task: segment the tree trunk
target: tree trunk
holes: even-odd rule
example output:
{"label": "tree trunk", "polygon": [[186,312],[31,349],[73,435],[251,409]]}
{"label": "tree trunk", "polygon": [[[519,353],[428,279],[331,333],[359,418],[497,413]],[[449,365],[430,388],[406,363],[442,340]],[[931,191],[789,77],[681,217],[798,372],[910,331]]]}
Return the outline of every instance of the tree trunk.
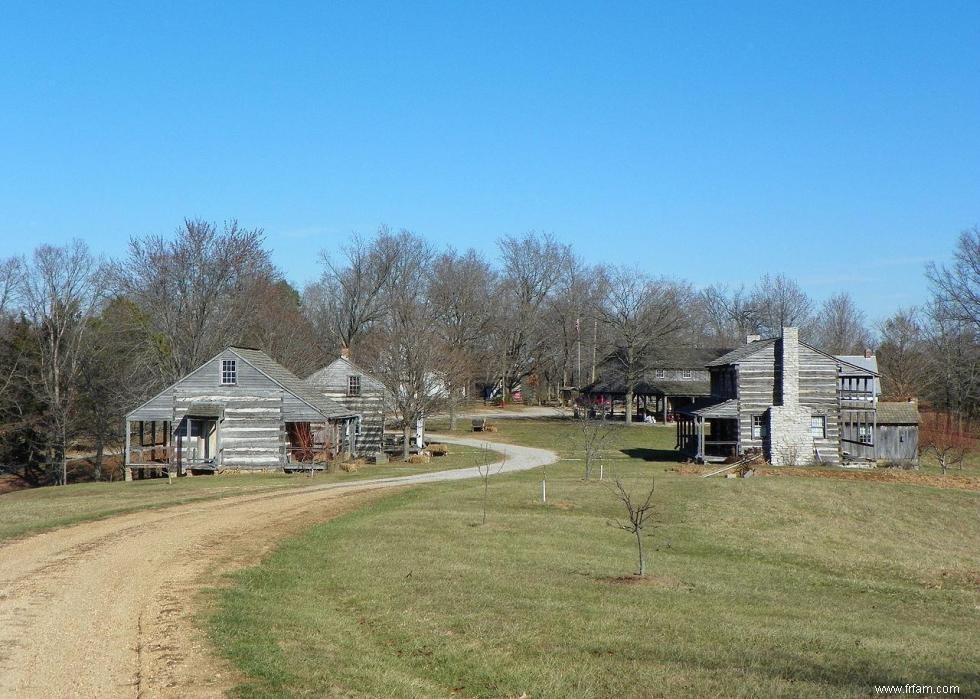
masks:
{"label": "tree trunk", "polygon": [[403,460],[408,460],[410,453],[410,430],[409,425],[406,419],[403,426]]}
{"label": "tree trunk", "polygon": [[637,530],[635,533],[637,541],[639,561],[639,576],[644,578],[645,574],[645,563],[644,559],[641,535],[641,531]]}
{"label": "tree trunk", "polygon": [[457,427],[457,401],[454,393],[450,392],[449,409],[449,431],[454,432]]}
{"label": "tree trunk", "polygon": [[632,387],[628,387],[626,392],[625,399],[625,422],[628,427],[632,424],[632,406],[634,395],[634,391]]}
{"label": "tree trunk", "polygon": [[104,445],[103,441],[100,437],[97,441],[96,453],[94,465],[94,479],[97,481],[101,481],[102,477],[102,471],[104,455]]}

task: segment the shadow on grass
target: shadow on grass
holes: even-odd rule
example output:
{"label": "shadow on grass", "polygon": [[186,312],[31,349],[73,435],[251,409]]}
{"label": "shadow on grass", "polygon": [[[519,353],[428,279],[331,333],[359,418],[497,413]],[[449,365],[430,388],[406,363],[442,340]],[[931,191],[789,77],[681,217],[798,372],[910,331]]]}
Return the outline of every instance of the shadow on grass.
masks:
{"label": "shadow on grass", "polygon": [[641,448],[628,448],[619,450],[631,459],[638,459],[649,462],[681,463],[683,460],[680,453],[676,450]]}

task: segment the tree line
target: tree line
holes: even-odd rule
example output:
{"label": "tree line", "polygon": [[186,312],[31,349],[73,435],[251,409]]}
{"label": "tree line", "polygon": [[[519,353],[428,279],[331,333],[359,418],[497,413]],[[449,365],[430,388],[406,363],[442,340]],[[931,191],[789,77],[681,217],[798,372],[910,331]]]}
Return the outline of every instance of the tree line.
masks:
{"label": "tree line", "polygon": [[92,477],[101,479],[107,453],[119,450],[125,412],[196,368],[230,344],[259,347],[302,378],[336,357],[342,347],[390,388],[392,409],[407,431],[418,416],[445,409],[454,421],[462,400],[477,393],[509,401],[519,392],[523,400],[554,400],[563,387],[580,387],[594,380],[597,370],[618,375],[631,393],[659,349],[678,345],[729,348],[744,343],[747,335],[774,336],[785,325],[799,325],[803,338],[834,355],[876,350],[887,396],[920,397],[969,427],[978,414],[980,388],[980,227],[961,233],[950,265],[928,265],[929,297],[920,306],[900,310],[874,328],[846,290],[818,304],[795,281],[783,275],[763,275],[753,285],[697,287],[687,281],[639,269],[587,261],[553,235],[536,233],[500,237],[492,259],[473,250],[439,249],[417,233],[383,227],[371,236],[351,236],[338,250],[321,252],[322,275],[304,288],[296,288],[274,264],[262,230],[188,219],[171,235],[134,236],[119,259],[100,259],[80,240],[64,246],[41,245],[30,255],[0,261],[0,463],[35,482],[67,482],[72,455],[91,453]]}

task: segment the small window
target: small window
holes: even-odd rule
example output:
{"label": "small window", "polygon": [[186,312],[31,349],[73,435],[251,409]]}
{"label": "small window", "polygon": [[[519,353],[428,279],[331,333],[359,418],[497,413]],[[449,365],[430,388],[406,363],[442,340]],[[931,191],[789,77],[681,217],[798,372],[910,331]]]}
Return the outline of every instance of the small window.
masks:
{"label": "small window", "polygon": [[655,374],[656,378],[659,379],[665,379],[666,377],[666,370],[664,369],[656,369]]}
{"label": "small window", "polygon": [[691,379],[693,375],[693,374],[692,370],[687,369],[689,370],[683,370],[682,373],[682,378],[685,379]]}
{"label": "small window", "polygon": [[232,359],[222,360],[221,371],[221,385],[233,385],[237,384],[237,367],[236,360]]}
{"label": "small window", "polygon": [[362,434],[362,424],[361,417],[357,416],[354,421],[354,434],[358,436]]}
{"label": "small window", "polygon": [[348,378],[348,396],[361,396],[361,377],[358,375],[350,375]]}
{"label": "small window", "polygon": [[751,435],[753,439],[762,439],[766,437],[768,432],[768,426],[763,415],[752,416],[752,430]]}
{"label": "small window", "polygon": [[858,431],[858,441],[863,444],[872,444],[871,427],[864,425],[860,425]]}
{"label": "small window", "polygon": [[811,435],[816,438],[826,438],[826,416],[812,416],[810,427]]}

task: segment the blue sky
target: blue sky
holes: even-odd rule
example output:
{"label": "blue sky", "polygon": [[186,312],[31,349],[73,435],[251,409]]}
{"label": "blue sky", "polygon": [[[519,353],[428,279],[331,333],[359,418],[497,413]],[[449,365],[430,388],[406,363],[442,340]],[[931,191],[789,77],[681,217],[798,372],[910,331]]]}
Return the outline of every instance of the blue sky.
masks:
{"label": "blue sky", "polygon": [[980,3],[638,3],[225,3],[30,3],[5,3],[0,23],[0,253],[19,255],[39,244],[82,237],[101,253],[118,254],[131,234],[171,232],[186,215],[265,228],[277,261],[298,284],[317,276],[316,251],[336,248],[351,231],[369,234],[381,224],[412,229],[440,243],[492,251],[497,236],[533,230],[553,232],[589,259],[634,264],[655,274],[673,274],[699,283],[752,281],[764,272],[784,272],[820,298],[847,287],[873,319],[922,299],[924,261],[947,259],[958,231],[980,223]]}

